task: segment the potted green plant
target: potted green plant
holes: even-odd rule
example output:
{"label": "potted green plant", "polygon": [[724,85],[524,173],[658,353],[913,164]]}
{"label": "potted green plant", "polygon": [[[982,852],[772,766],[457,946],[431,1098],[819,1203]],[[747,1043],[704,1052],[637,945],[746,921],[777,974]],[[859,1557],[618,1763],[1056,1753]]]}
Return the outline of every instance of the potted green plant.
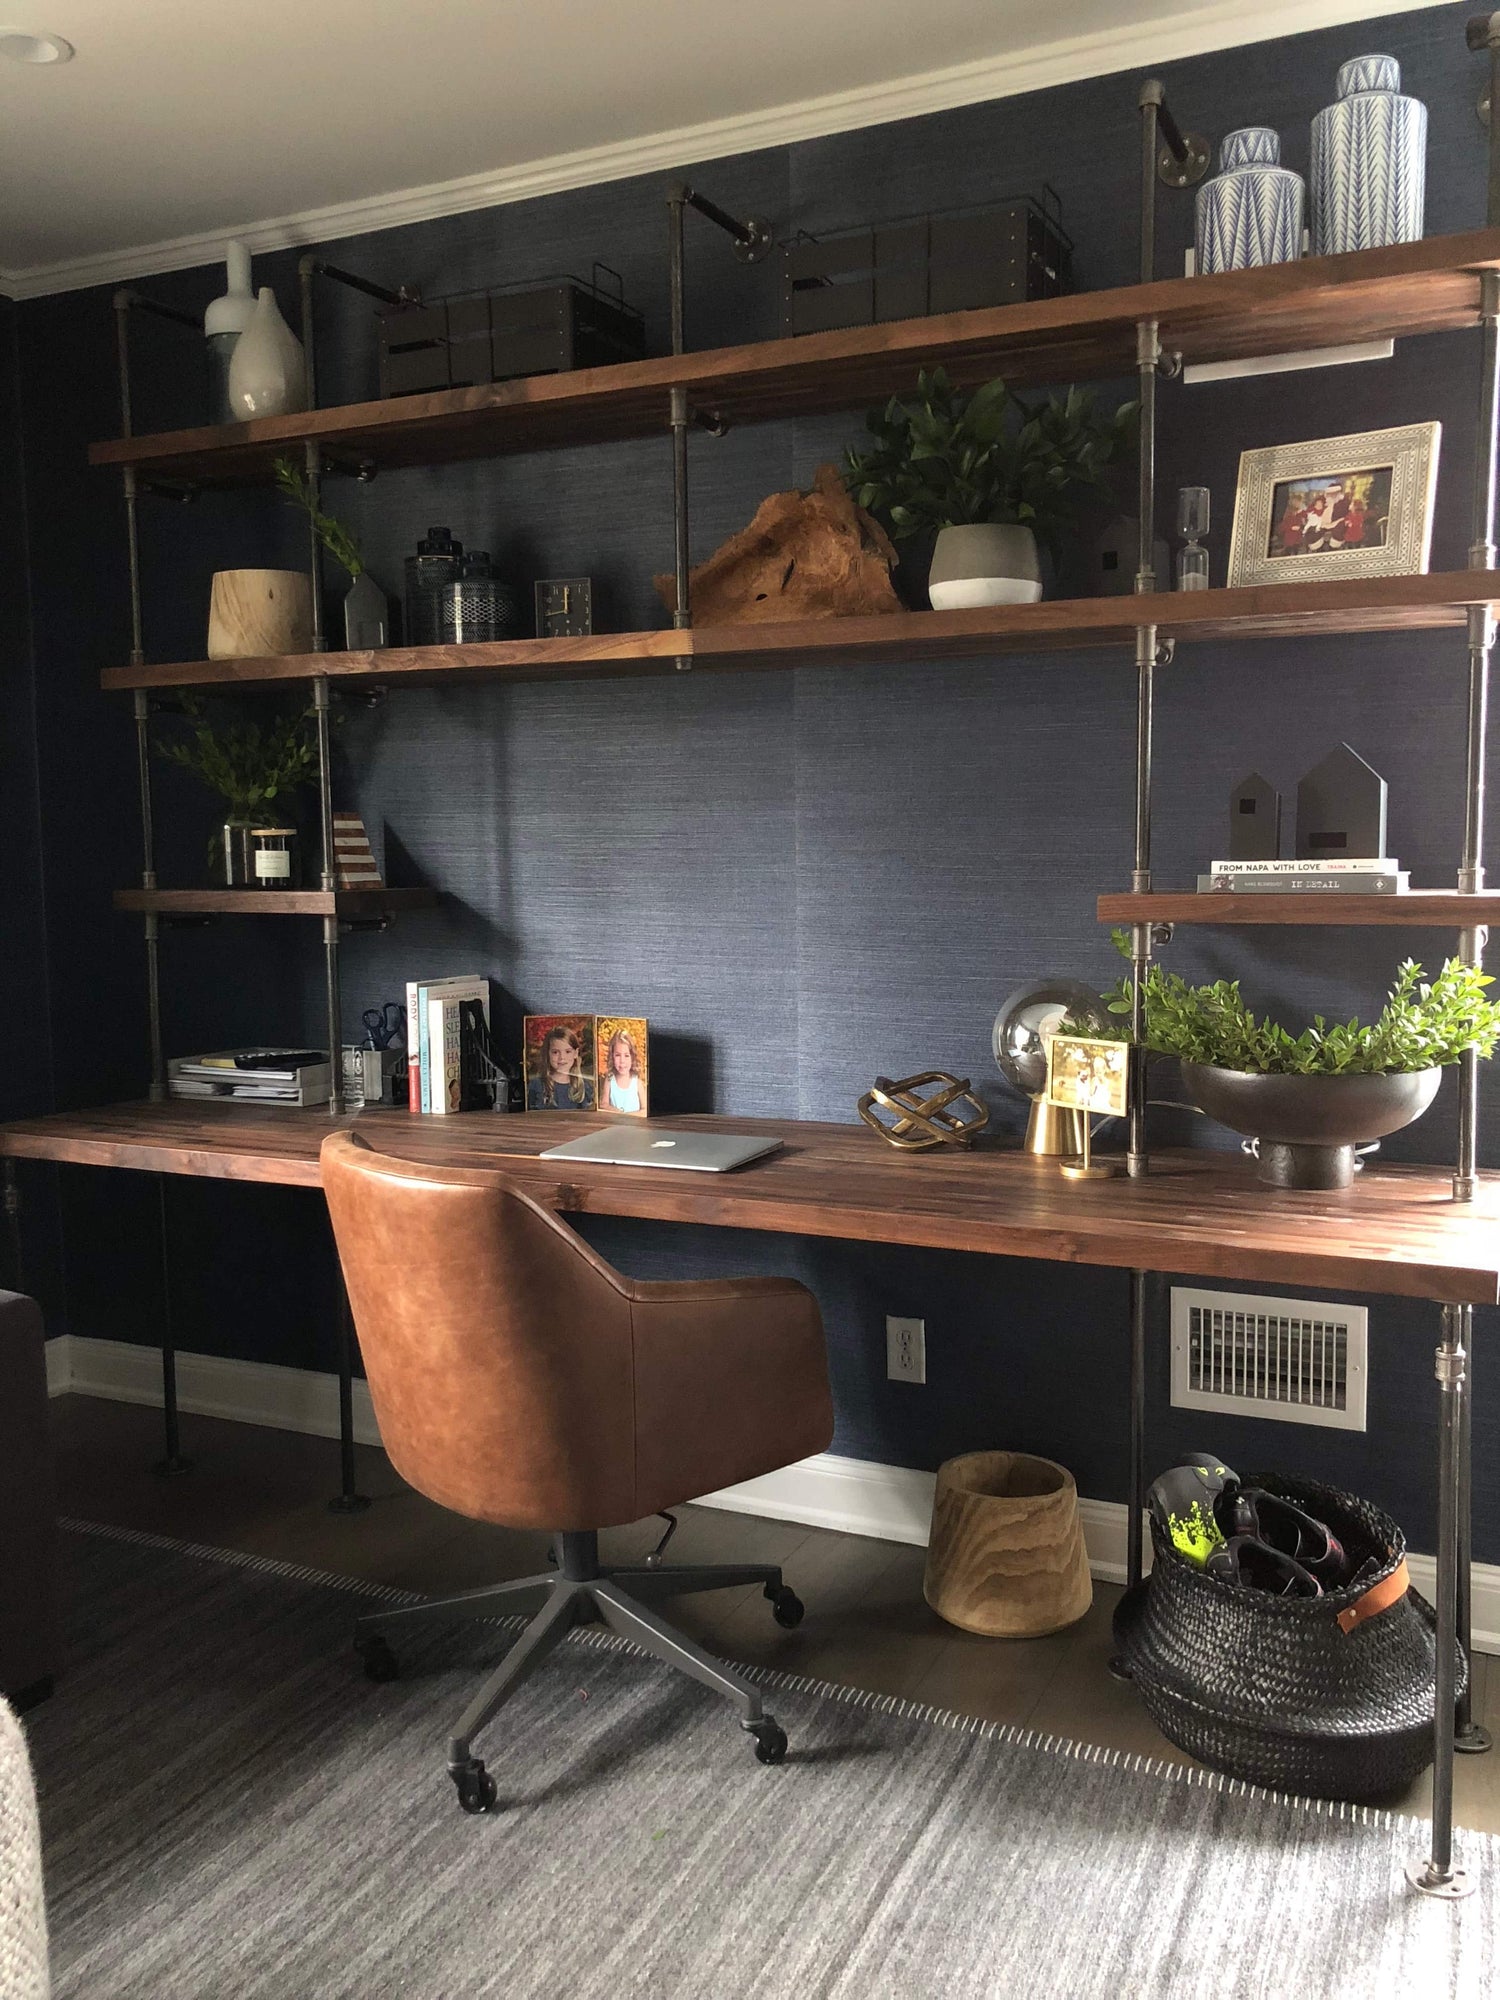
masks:
{"label": "potted green plant", "polygon": [[387,645],[389,614],[388,601],[365,567],[359,545],[347,527],[317,504],[306,476],[293,459],[282,456],[273,461],[275,482],[283,497],[306,515],[321,545],[350,578],[350,587],[343,600],[345,643],[349,650],[369,650]]}
{"label": "potted green plant", "polygon": [[226,814],[221,833],[209,840],[210,870],[227,887],[244,887],[253,882],[250,831],[288,819],[298,791],[314,779],[318,763],[313,713],[300,706],[246,714],[226,704],[212,711],[198,696],[185,695],[181,707],[190,727],[188,735],[158,742],[158,754],[191,772],[223,800]]}
{"label": "potted green plant", "polygon": [[940,369],[920,374],[915,400],[895,398],[869,413],[865,422],[875,441],[868,449],[847,452],[843,475],[855,502],[881,520],[898,546],[935,537],[927,592],[934,609],[1036,601],[1043,595],[1038,543],[1056,560],[1086,495],[1107,487],[1111,469],[1130,448],[1136,435],[1137,407],[1133,402],[1105,415],[1086,389],[1029,399],[1013,394],[999,378],[966,395]]}
{"label": "potted green plant", "polygon": [[[1297,1036],[1269,1018],[1258,1019],[1244,1003],[1238,981],[1194,986],[1153,964],[1144,983],[1145,1041],[1150,1050],[1178,1058],[1188,1098],[1209,1116],[1259,1141],[1259,1178],[1273,1185],[1294,1188],[1336,1188],[1350,1185],[1358,1144],[1381,1138],[1411,1123],[1431,1105],[1445,1066],[1454,1065],[1471,1046],[1488,1058],[1500,1033],[1500,1005],[1485,996],[1491,977],[1455,958],[1429,984],[1415,960],[1402,963],[1381,1014],[1372,1024],[1329,1022],[1320,1015]],[[1127,977],[1105,998],[1112,1016],[1130,1016],[1133,984]]]}

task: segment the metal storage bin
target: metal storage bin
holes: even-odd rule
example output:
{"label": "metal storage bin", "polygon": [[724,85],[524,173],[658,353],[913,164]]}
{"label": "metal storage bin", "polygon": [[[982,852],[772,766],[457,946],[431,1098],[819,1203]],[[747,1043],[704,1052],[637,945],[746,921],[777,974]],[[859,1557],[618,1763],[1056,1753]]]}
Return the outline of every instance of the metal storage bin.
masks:
{"label": "metal storage bin", "polygon": [[1042,202],[1028,196],[1009,198],[1003,203],[845,232],[821,239],[804,235],[782,246],[782,333],[787,335],[884,322],[1055,296],[1072,290],[1072,242],[1063,227],[1059,197],[1047,186]]}
{"label": "metal storage bin", "polygon": [[563,372],[641,358],[646,350],[642,317],[626,304],[618,277],[613,292],[600,282],[601,265],[591,281],[566,276],[549,282],[395,308],[379,314],[381,394],[387,397],[476,385],[540,373]]}

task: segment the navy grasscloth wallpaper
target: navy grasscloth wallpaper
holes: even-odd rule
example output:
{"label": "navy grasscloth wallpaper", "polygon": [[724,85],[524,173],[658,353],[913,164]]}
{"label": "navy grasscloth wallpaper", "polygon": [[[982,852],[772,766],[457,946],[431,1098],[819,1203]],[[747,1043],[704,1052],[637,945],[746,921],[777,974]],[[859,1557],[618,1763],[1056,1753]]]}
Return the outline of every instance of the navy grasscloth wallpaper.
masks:
{"label": "navy grasscloth wallpaper", "polygon": [[[1134,673],[1126,652],[510,688],[429,689],[346,710],[338,737],[344,796],[386,833],[391,876],[445,889],[443,909],[347,947],[346,1029],[415,971],[487,970],[512,1028],[524,1010],[622,1010],[651,1018],[658,1107],[846,1119],[871,1076],[941,1065],[977,1079],[1003,1131],[1022,1123],[988,1056],[994,1008],[1017,983],[1045,971],[1111,980],[1117,963],[1092,914],[1096,892],[1129,880]],[[99,694],[96,674],[128,647],[121,509],[115,481],[85,467],[86,442],[118,431],[106,289],[25,302],[0,316],[0,433],[2,478],[6,974],[28,1053],[0,1082],[6,1112],[129,1096],[145,1084],[143,965],[138,926],[109,907],[139,865],[129,705]],[[1119,1499],[1125,1480],[1125,1278],[1014,1261],[591,1220],[590,1239],[641,1274],[773,1269],[802,1275],[823,1300],[833,1356],[841,1453],[913,1466],[987,1443],[1042,1450],[1071,1464],[1085,1493]],[[1465,656],[1459,637],[1327,638],[1188,648],[1161,678],[1156,864],[1163,885],[1184,885],[1221,843],[1227,789],[1255,766],[1286,790],[1342,737],[1390,779],[1392,846],[1419,881],[1450,881],[1458,846]],[[728,208],[770,216],[780,236],[979,200],[1050,181],[1061,191],[1085,288],[1134,277],[1138,76],[1130,74],[694,167],[694,178]],[[670,562],[670,469],[666,438],[336,483],[330,491],[388,589],[419,533],[439,520],[517,575],[592,573],[614,626],[663,622],[649,578]],[[1191,479],[1214,489],[1214,580],[1222,580],[1237,455],[1245,447],[1438,416],[1445,425],[1434,566],[1460,565],[1465,547],[1479,341],[1461,333],[1408,344],[1382,365],[1163,392],[1162,492]],[[1345,57],[1388,48],[1432,114],[1428,231],[1453,232],[1483,221],[1485,165],[1461,5],[1178,63],[1164,73],[1179,116],[1215,137],[1239,123],[1275,124],[1289,165],[1306,169],[1309,125]],[[330,1366],[332,1257],[319,1201],[292,1191],[176,1181],[168,1189],[181,1345],[302,1366]],[[659,351],[666,345],[665,177],[645,177],[323,246],[339,264],[434,294],[501,279],[617,265]],[[1187,1417],[1168,1408],[1163,1280],[1151,1385],[1151,1457],[1206,1439],[1233,1462],[1316,1470],[1379,1496],[1429,1548],[1435,1309],[1374,1300],[1368,1434]],[[27,1271],[57,1329],[149,1342],[160,1300],[153,1182],[127,1173],[25,1170]],[[321,1035],[320,951],[312,926],[227,924],[168,935],[163,950],[168,1051],[233,1040]],[[148,503],[143,546],[151,656],[198,657],[213,569],[301,558],[298,524],[265,494]],[[1273,932],[1181,938],[1170,963],[1191,976],[1242,975],[1251,998],[1294,1016],[1375,1008],[1398,958],[1445,945],[1432,935]],[[695,558],[858,434],[854,413],[693,440]],[[689,344],[701,347],[774,332],[775,274],[738,266],[715,231],[689,218]],[[137,333],[137,424],[146,429],[199,420],[192,337],[148,324]],[[367,304],[340,292],[320,298],[320,388],[330,402],[374,393],[374,348]],[[1477,1552],[1500,1560],[1499,1363],[1482,1313],[1477,1343]],[[157,811],[163,881],[200,880],[212,810],[190,779],[161,767]],[[928,1386],[886,1383],[882,1322],[890,1311],[927,1319]],[[1396,1157],[1446,1159],[1453,1143],[1452,1082],[1427,1120],[1389,1145]],[[1186,199],[1163,193],[1159,270],[1178,272],[1191,221]],[[153,294],[196,312],[218,287],[204,269],[150,280]],[[293,305],[295,254],[257,258],[256,277]],[[937,750],[919,782],[904,753]]]}

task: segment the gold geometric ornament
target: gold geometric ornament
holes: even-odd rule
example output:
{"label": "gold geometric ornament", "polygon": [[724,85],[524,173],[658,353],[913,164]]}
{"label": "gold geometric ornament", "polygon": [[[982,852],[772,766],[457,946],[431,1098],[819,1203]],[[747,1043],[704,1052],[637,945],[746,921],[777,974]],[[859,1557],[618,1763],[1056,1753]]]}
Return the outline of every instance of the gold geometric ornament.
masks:
{"label": "gold geometric ornament", "polygon": [[[989,1110],[971,1091],[969,1079],[958,1079],[943,1071],[929,1071],[896,1081],[882,1077],[860,1098],[857,1109],[862,1120],[895,1148],[920,1151],[937,1145],[964,1146],[988,1124]],[[933,1085],[940,1087],[923,1096],[924,1089]]]}

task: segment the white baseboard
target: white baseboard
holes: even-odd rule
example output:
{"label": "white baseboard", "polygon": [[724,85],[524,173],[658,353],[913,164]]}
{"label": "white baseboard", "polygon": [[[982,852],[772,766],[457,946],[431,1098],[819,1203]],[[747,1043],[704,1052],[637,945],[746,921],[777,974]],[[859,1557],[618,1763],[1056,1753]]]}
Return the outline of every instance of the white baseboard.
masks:
{"label": "white baseboard", "polygon": [[[933,1473],[824,1453],[704,1498],[699,1504],[869,1537],[926,1546],[934,1485]],[[186,1352],[177,1355],[178,1399],[182,1411],[327,1437],[338,1435],[338,1395],[335,1375]],[[47,1342],[48,1394],[72,1392],[150,1406],[161,1404],[160,1356],[156,1348],[64,1335]],[[1127,1508],[1124,1504],[1083,1497],[1079,1506],[1091,1570],[1101,1580],[1118,1583],[1126,1578]],[[1475,1651],[1500,1654],[1500,1565],[1474,1564],[1472,1571],[1472,1638]],[[366,1383],[356,1378],[353,1404],[356,1441],[378,1445],[380,1439]],[[1430,1599],[1435,1589],[1435,1559],[1415,1552],[1408,1559],[1414,1586]]]}

